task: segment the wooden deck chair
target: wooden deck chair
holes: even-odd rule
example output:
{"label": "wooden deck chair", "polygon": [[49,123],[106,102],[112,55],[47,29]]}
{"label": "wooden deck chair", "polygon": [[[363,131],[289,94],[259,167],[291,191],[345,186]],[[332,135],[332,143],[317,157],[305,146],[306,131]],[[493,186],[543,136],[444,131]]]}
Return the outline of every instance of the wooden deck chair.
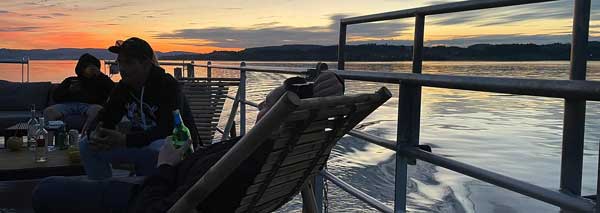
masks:
{"label": "wooden deck chair", "polygon": [[214,136],[220,117],[230,86],[239,86],[239,79],[217,79],[214,81],[208,81],[204,80],[200,81],[194,80],[188,80],[180,81],[182,84],[182,90],[185,95],[191,110],[198,133],[200,139],[203,143],[208,144],[212,143]]}
{"label": "wooden deck chair", "polygon": [[222,184],[226,177],[230,175],[247,159],[256,153],[258,146],[264,152],[263,145],[267,144],[270,150],[264,164],[259,165],[260,171],[253,179],[252,183],[246,190],[244,196],[236,207],[236,212],[270,212],[276,210],[293,198],[324,166],[335,143],[367,116],[391,97],[390,91],[383,87],[374,94],[366,94],[303,99],[301,101],[295,93],[288,92],[283,95],[271,110],[186,192],[171,208],[168,212],[191,212]]}

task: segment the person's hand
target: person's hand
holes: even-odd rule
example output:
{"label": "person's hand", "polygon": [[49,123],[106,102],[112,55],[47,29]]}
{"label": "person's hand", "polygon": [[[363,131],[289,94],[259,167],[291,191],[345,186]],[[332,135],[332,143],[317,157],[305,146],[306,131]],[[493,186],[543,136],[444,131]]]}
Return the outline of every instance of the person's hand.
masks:
{"label": "person's hand", "polygon": [[115,130],[108,129],[101,127],[103,123],[100,123],[94,131],[90,134],[90,149],[97,151],[109,150],[115,148],[121,147],[125,147],[126,139],[126,135],[119,132]]}
{"label": "person's hand", "polygon": [[69,91],[73,93],[80,91],[82,89],[81,84],[82,83],[77,80],[73,81],[69,86]]}
{"label": "person's hand", "polygon": [[173,166],[180,162],[182,159],[183,153],[190,147],[191,141],[189,140],[181,147],[178,149],[174,148],[173,142],[171,136],[170,136],[166,138],[166,140],[159,153],[157,164],[157,168],[164,164]]}

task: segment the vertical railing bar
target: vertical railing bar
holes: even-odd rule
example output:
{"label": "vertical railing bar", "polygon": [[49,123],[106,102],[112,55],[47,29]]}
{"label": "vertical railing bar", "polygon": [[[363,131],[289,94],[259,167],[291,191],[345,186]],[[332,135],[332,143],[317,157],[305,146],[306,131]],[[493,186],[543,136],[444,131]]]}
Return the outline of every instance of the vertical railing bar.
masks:
{"label": "vertical railing bar", "polygon": [[[247,65],[246,64],[245,62],[241,62],[240,65],[240,85],[238,88],[241,90],[240,95],[240,100],[245,101],[246,101],[246,96],[247,78],[247,74],[245,69],[243,68]],[[246,106],[245,104],[241,104],[240,106],[239,104],[240,110],[240,136],[244,135],[246,131]]]}
{"label": "vertical railing bar", "polygon": [[30,73],[30,59],[31,58],[27,57],[27,74],[28,78],[27,80],[29,83],[30,79],[29,80]]}
{"label": "vertical railing bar", "polygon": [[207,64],[207,76],[208,82],[211,82],[212,74],[212,68],[210,67],[212,63],[210,62],[212,61],[208,61]]}
{"label": "vertical railing bar", "polygon": [[[583,152],[585,129],[586,100],[565,99],[565,104],[563,126],[560,188],[561,191],[567,193],[578,196],[581,195],[583,160]],[[591,0],[574,0],[574,11],[570,69],[570,80],[586,80],[587,58],[587,52],[589,33],[589,27]]]}
{"label": "vertical railing bar", "polygon": [[[407,198],[407,180],[408,182],[407,166],[409,159],[405,156],[401,155],[399,151],[404,146],[417,146],[419,143],[420,121],[421,95],[421,86],[409,85],[401,82],[399,88],[398,119],[396,153],[395,189],[395,199],[394,212],[406,212]],[[424,15],[417,15],[415,19],[415,26],[413,52],[413,67],[412,72],[418,74],[422,72],[422,66],[424,35]]]}
{"label": "vertical railing bar", "polygon": [[597,182],[596,189],[597,187],[595,201],[596,202],[595,207],[595,211],[596,213],[600,213],[600,146],[599,148],[598,156],[597,173]]}
{"label": "vertical railing bar", "polygon": [[233,101],[234,101],[232,105],[228,119],[225,126],[223,138],[226,140],[230,138],[229,135],[236,117],[237,111],[239,104],[241,90],[240,89],[241,85],[239,85],[237,90],[236,95]]}
{"label": "vertical railing bar", "polygon": [[346,37],[347,25],[340,22],[339,42],[338,45],[338,64],[337,69],[340,70],[344,70],[345,68],[345,53],[346,41]]}
{"label": "vertical railing bar", "polygon": [[[24,76],[24,64],[22,61],[21,65],[21,69],[22,83],[26,82],[25,81]],[[21,59],[24,60],[24,59],[25,58]]]}
{"label": "vertical railing bar", "polygon": [[324,191],[323,193],[324,185],[324,180],[325,180],[322,174],[320,173],[319,173],[315,176],[314,181],[314,186],[313,190],[314,190],[315,197],[317,208],[317,213],[319,213],[323,212],[323,203]]}

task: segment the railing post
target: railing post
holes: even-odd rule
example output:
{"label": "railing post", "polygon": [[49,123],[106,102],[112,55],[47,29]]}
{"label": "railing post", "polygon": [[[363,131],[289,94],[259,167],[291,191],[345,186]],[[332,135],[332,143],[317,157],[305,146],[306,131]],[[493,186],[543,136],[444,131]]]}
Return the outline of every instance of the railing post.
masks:
{"label": "railing post", "polygon": [[183,72],[181,67],[175,67],[174,70],[174,78],[178,80],[182,78],[183,76]]}
{"label": "railing post", "polygon": [[[595,211],[596,213],[600,213],[600,158],[599,156],[597,167],[598,168],[597,177],[597,183],[596,187],[597,187],[596,193],[596,197],[595,202],[596,202],[595,207]],[[600,157],[600,148],[599,150],[599,155]]]}
{"label": "railing post", "polygon": [[243,102],[239,105],[240,107],[240,136],[244,135],[246,131],[246,103],[245,105],[246,97],[246,91],[247,81],[246,70],[243,68],[247,65],[246,64],[245,62],[241,62],[240,65],[240,87],[239,85],[240,93],[240,100]]}
{"label": "railing post", "polygon": [[341,22],[340,23],[339,41],[338,46],[338,65],[337,69],[340,70],[344,70],[345,68],[345,58],[344,54],[346,43],[346,33],[347,25]]}
{"label": "railing post", "polygon": [[325,180],[322,174],[320,172],[315,176],[314,181],[314,186],[313,190],[314,190],[315,199],[317,207],[317,212],[319,213],[323,212],[323,199],[324,195],[323,191],[324,187],[324,182]]}
{"label": "railing post", "polygon": [[25,63],[21,62],[21,69],[22,83],[26,82],[25,81],[24,78],[24,64]]}
{"label": "railing post", "polygon": [[212,61],[208,61],[207,64],[207,78],[210,83],[212,76],[212,68],[210,67],[212,63],[210,62]]}
{"label": "railing post", "polygon": [[195,77],[194,66],[193,62],[191,63],[186,64],[187,68],[187,77],[189,78],[193,78]]}
{"label": "railing post", "polygon": [[238,107],[240,103],[240,99],[241,89],[240,90],[241,85],[240,85],[237,90],[236,95],[233,101],[229,116],[224,129],[223,140],[226,140],[230,138],[230,135],[228,135],[231,131],[233,128],[235,131],[235,119]]}
{"label": "railing post", "polygon": [[[27,70],[28,76],[29,76],[30,70],[30,59],[31,58],[27,57]],[[29,80],[29,79],[28,77],[28,82]]]}
{"label": "railing post", "polygon": [[[565,103],[563,127],[562,150],[561,169],[560,188],[562,192],[578,196],[581,195],[582,178],[584,135],[586,107],[586,100],[570,99],[565,99]],[[586,80],[587,58],[587,52],[589,33],[589,27],[591,0],[574,0],[574,13],[572,39],[570,71],[570,80]]]}
{"label": "railing post", "polygon": [[[400,85],[399,96],[397,136],[396,155],[395,188],[395,199],[394,212],[406,212],[407,184],[408,179],[407,166],[409,160],[406,156],[402,156],[399,151],[405,146],[416,146],[419,144],[420,122],[421,94],[421,87],[402,83]],[[413,51],[413,67],[412,72],[418,74],[422,72],[422,67],[424,32],[424,23],[425,16],[421,15],[416,15]]]}

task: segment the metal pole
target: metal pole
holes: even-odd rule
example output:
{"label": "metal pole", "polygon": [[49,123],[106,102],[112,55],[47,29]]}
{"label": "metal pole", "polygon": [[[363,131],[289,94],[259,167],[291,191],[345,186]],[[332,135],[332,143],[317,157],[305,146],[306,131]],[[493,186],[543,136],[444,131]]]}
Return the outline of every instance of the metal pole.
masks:
{"label": "metal pole", "polygon": [[[563,192],[579,196],[581,193],[582,179],[583,157],[584,133],[585,124],[586,104],[585,100],[566,98],[565,102],[562,149],[561,170],[560,189]],[[591,0],[575,0],[573,26],[571,54],[570,80],[586,80],[587,58],[587,54]]]}
{"label": "metal pole", "polygon": [[[395,199],[394,212],[406,212],[406,204],[407,170],[408,158],[399,152],[403,146],[417,146],[419,143],[420,121],[421,95],[421,88],[420,86],[401,83],[399,93],[398,119],[396,152]],[[424,15],[416,15],[413,51],[413,73],[421,74],[422,70],[422,64],[424,33]]]}
{"label": "metal pole", "polygon": [[21,69],[22,79],[22,83],[26,82],[24,80],[24,65],[25,64],[21,63]]}
{"label": "metal pole", "polygon": [[345,68],[345,58],[344,54],[346,43],[346,33],[347,25],[340,22],[339,42],[338,45],[338,65],[337,69],[340,70],[344,70]]}
{"label": "metal pole", "polygon": [[207,78],[210,83],[212,76],[212,68],[210,67],[212,63],[210,62],[212,61],[208,61],[207,64]]}
{"label": "metal pole", "polygon": [[595,211],[596,213],[600,213],[600,150],[599,148],[598,162],[598,166],[597,164],[598,169],[597,178],[597,183],[596,188],[597,186],[597,191],[595,201],[596,202],[595,207]]}
{"label": "metal pole", "polygon": [[239,85],[232,105],[228,119],[226,123],[223,136],[223,140],[226,140],[230,138],[229,132],[230,133],[232,129],[235,129],[234,123],[237,112],[238,107],[240,104],[240,98],[241,90]]}
{"label": "metal pole", "polygon": [[31,81],[30,80],[29,75],[30,77],[30,66],[29,62],[30,60],[28,56],[27,58],[27,82]]}
{"label": "metal pole", "polygon": [[413,73],[422,73],[423,48],[424,40],[424,24],[425,16],[421,15],[417,15],[415,21],[414,46],[413,44],[413,63],[412,69]]}
{"label": "metal pole", "polygon": [[246,91],[247,81],[246,70],[242,68],[245,67],[246,63],[241,61],[240,66],[240,84],[239,88],[240,92],[240,100],[243,102],[239,105],[240,107],[240,136],[244,135],[246,131],[246,104],[243,103],[246,101]]}
{"label": "metal pole", "polygon": [[187,77],[190,78],[194,78],[195,76],[195,72],[193,64],[189,63],[189,64],[184,65],[187,66],[187,74],[188,72]]}
{"label": "metal pole", "polygon": [[317,208],[317,212],[321,213],[322,211],[323,213],[323,200],[324,192],[323,194],[324,184],[323,185],[324,181],[323,175],[320,172],[315,176],[314,181],[314,186],[313,190],[314,190],[315,197]]}

